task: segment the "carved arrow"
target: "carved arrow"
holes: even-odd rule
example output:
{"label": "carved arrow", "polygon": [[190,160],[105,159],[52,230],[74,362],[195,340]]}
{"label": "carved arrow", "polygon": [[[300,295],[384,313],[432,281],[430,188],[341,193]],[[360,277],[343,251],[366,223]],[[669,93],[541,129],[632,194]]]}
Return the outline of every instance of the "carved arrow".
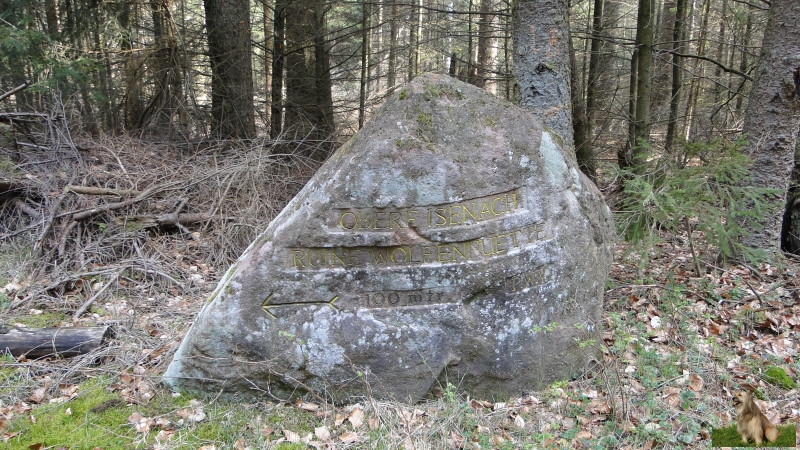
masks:
{"label": "carved arrow", "polygon": [[292,302],[274,303],[270,301],[273,295],[271,292],[261,304],[261,308],[266,314],[274,319],[278,319],[269,309],[285,306],[303,306],[316,304],[329,306],[337,311],[338,309],[334,303],[341,297],[335,296],[327,301],[309,301],[305,302],[299,301]]}

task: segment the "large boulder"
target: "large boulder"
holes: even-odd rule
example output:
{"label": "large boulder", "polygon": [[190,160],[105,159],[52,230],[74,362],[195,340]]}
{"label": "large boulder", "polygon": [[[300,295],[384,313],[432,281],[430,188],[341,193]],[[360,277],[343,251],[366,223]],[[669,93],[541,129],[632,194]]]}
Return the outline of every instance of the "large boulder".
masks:
{"label": "large boulder", "polygon": [[449,383],[479,398],[504,399],[576,375],[597,355],[589,341],[598,336],[604,286],[612,259],[613,226],[610,212],[596,187],[577,170],[573,155],[564,154],[556,138],[523,109],[447,76],[423,75],[396,93],[366,126],[334,154],[224,276],[180,346],[163,379],[176,390],[237,393],[283,399],[311,392],[340,403],[364,397],[417,401]]}

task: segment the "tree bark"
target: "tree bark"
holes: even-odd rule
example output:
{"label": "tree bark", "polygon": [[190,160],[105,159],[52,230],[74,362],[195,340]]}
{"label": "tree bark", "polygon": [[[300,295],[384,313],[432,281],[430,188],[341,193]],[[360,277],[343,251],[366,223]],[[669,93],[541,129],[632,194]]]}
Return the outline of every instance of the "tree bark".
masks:
{"label": "tree bark", "polygon": [[673,29],[672,44],[672,48],[674,52],[672,56],[672,77],[670,103],[670,108],[665,141],[665,152],[671,153],[674,144],[677,127],[678,115],[681,99],[683,79],[682,78],[682,58],[676,53],[683,53],[683,47],[682,43],[683,39],[686,4],[686,0],[677,0],[676,5],[676,14]]}
{"label": "tree bark", "polygon": [[388,0],[391,4],[391,9],[389,21],[390,31],[390,38],[388,56],[387,83],[387,88],[391,89],[395,87],[396,82],[397,62],[397,57],[398,23],[398,0]]}
{"label": "tree bark", "polygon": [[211,135],[221,138],[251,138],[255,136],[255,124],[253,98],[254,89],[252,76],[251,35],[249,2],[245,0],[204,0],[207,35],[212,74],[211,88],[212,104],[211,110],[212,120]]}
{"label": "tree bark", "polygon": [[796,144],[794,167],[791,184],[787,198],[787,205],[783,220],[782,241],[782,249],[789,253],[800,255],[800,137]]}
{"label": "tree bark", "polygon": [[744,131],[749,142],[747,152],[752,159],[747,186],[775,189],[779,194],[766,198],[769,206],[764,217],[743,220],[741,225],[749,233],[741,237],[741,242],[748,247],[765,251],[769,254],[778,254],[781,249],[781,232],[790,224],[782,224],[792,172],[795,166],[795,154],[800,126],[800,3],[794,0],[772,0],[759,63],[744,122]]}
{"label": "tree bark", "polygon": [[[326,40],[327,34],[326,18],[327,8],[324,0],[315,0],[308,2],[289,1],[285,6],[286,22],[286,75],[285,79],[286,91],[284,129],[289,130],[299,139],[306,139],[314,141],[327,141],[334,130],[334,124],[330,72]],[[324,159],[328,154],[309,155],[318,159]]]}
{"label": "tree bark", "polygon": [[37,358],[50,356],[71,357],[91,352],[103,345],[109,339],[114,338],[114,331],[110,326],[65,328],[46,328],[34,329],[22,328],[6,325],[0,325],[0,351],[5,351],[16,357],[23,355],[28,358]]}
{"label": "tree bark", "polygon": [[[685,115],[685,123],[684,138],[687,142],[694,138],[695,113],[699,99],[700,85],[704,77],[704,70],[705,66],[702,59],[696,59],[692,71],[693,75],[690,83]],[[702,19],[698,39],[697,55],[701,57],[706,57],[707,36],[710,2],[710,0],[704,0],[703,7],[701,15]]]}
{"label": "tree bark", "polygon": [[359,91],[358,129],[361,129],[364,125],[366,114],[366,98],[368,94],[369,64],[370,42],[370,2],[362,2],[361,41],[361,67]]}
{"label": "tree bark", "polygon": [[546,128],[554,133],[568,154],[574,152],[571,108],[568,5],[567,0],[520,0],[514,20],[514,54],[516,82],[519,88],[520,104],[528,109],[539,118]]}
{"label": "tree bark", "polygon": [[278,137],[283,131],[283,122],[284,114],[283,110],[284,96],[283,92],[284,76],[285,42],[286,10],[287,0],[276,0],[275,5],[273,21],[273,28],[274,32],[273,43],[272,73],[271,88],[270,119],[270,137],[274,139]]}
{"label": "tree bark", "polygon": [[181,124],[181,98],[183,87],[183,65],[180,59],[177,39],[174,26],[174,22],[171,16],[169,0],[151,0],[150,5],[154,28],[153,32],[154,42],[147,59],[147,65],[151,67],[154,89],[152,96],[137,122],[135,129],[146,129],[151,133],[159,135],[168,135]]}
{"label": "tree bark", "polygon": [[494,67],[493,63],[496,58],[495,40],[493,30],[496,26],[496,16],[490,12],[496,9],[496,7],[491,0],[480,0],[479,8],[480,14],[478,21],[477,59],[475,85],[488,90],[489,92],[496,93],[495,84],[493,79]]}
{"label": "tree bark", "polygon": [[629,142],[632,168],[636,172],[642,172],[646,164],[649,150],[647,145],[650,139],[651,120],[650,116],[653,58],[654,26],[653,0],[639,0],[639,9],[637,17],[637,26],[636,45],[638,54],[636,61],[636,92],[631,141]]}
{"label": "tree bark", "polygon": [[[594,0],[592,15],[592,24],[591,41],[587,79],[585,106],[585,122],[583,130],[579,133],[576,126],[575,140],[576,154],[580,168],[593,182],[596,178],[596,163],[592,146],[595,114],[599,88],[600,64],[603,41],[600,36],[603,28],[603,18],[604,0]],[[575,100],[573,95],[573,104]]]}
{"label": "tree bark", "polygon": [[[274,47],[274,1],[268,0],[261,0],[262,18],[262,25],[264,32],[264,51],[263,56],[264,88],[266,91],[266,96],[271,100],[272,78],[272,66],[273,54],[271,51]],[[265,121],[267,125],[271,125],[271,114],[272,110],[270,105],[265,112],[266,116]]]}
{"label": "tree bark", "polygon": [[421,22],[421,12],[418,3],[423,0],[412,0],[410,6],[409,41],[409,49],[407,71],[407,81],[410,81],[418,75],[419,53],[419,37]]}

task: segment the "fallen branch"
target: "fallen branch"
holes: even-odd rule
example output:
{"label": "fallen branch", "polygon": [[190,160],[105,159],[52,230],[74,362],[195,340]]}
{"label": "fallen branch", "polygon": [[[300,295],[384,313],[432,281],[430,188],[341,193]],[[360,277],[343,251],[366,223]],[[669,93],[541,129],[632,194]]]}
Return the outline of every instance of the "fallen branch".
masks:
{"label": "fallen branch", "polygon": [[168,213],[156,216],[127,216],[117,218],[115,222],[119,225],[124,226],[137,225],[143,228],[151,228],[159,226],[174,225],[190,225],[196,223],[204,222],[215,219],[235,220],[235,217],[227,217],[217,216],[206,213],[184,213],[180,214],[172,213]]}
{"label": "fallen branch", "polygon": [[125,268],[122,268],[115,273],[112,278],[107,281],[100,289],[79,308],[75,311],[73,315],[73,319],[78,319],[95,301],[98,298],[105,292],[108,287],[117,282],[120,275],[124,272]]}
{"label": "fallen branch", "polygon": [[73,220],[80,221],[90,218],[100,213],[125,207],[142,201],[168,187],[167,185],[161,185],[157,186],[152,186],[133,198],[118,202],[105,204],[91,209],[79,212],[73,214]]}
{"label": "fallen branch", "polygon": [[90,195],[112,195],[120,197],[123,197],[131,195],[137,195],[141,193],[141,191],[128,189],[114,189],[90,186],[68,185],[63,188],[65,193],[72,193]]}
{"label": "fallen branch", "polygon": [[31,84],[28,82],[24,82],[23,84],[16,87],[7,92],[0,94],[0,101],[1,101],[17,93],[18,92],[23,90],[27,88]]}
{"label": "fallen branch", "polygon": [[22,328],[11,325],[0,325],[0,350],[9,353],[14,356],[24,356],[28,358],[37,358],[49,356],[71,357],[91,352],[105,344],[107,340],[114,337],[114,332],[111,326],[63,328]]}
{"label": "fallen branch", "polygon": [[5,194],[14,191],[22,191],[27,190],[32,188],[33,184],[32,180],[28,178],[17,176],[12,177],[0,175],[0,194]]}

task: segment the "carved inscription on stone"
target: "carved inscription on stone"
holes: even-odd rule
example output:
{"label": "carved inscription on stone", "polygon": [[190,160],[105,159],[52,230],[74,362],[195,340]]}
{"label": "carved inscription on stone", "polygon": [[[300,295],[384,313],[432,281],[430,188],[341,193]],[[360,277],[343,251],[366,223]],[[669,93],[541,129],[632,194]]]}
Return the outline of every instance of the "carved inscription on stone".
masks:
{"label": "carved inscription on stone", "polygon": [[332,221],[335,227],[341,230],[358,231],[392,231],[405,228],[424,229],[468,225],[499,218],[517,212],[521,206],[519,193],[515,190],[500,194],[441,205],[395,209],[338,209],[333,211]]}
{"label": "carved inscription on stone", "polygon": [[381,247],[342,247],[320,248],[295,247],[287,249],[286,264],[290,268],[300,270],[322,270],[336,268],[411,266],[429,264],[454,264],[475,261],[481,261],[508,254],[548,238],[548,234],[539,223],[469,240],[457,242],[429,242],[418,244]]}
{"label": "carved inscription on stone", "polygon": [[293,307],[304,307],[314,305],[331,308],[335,310],[354,308],[387,308],[425,306],[455,303],[461,301],[461,297],[445,288],[438,289],[410,290],[392,290],[333,295],[329,300],[305,300],[299,301],[277,298],[275,293],[270,293],[261,304],[261,308],[270,318],[275,319],[285,313],[285,309]]}
{"label": "carved inscription on stone", "polygon": [[[285,248],[285,266],[291,270],[304,271],[320,271],[336,269],[415,267],[427,265],[447,265],[483,261],[521,251],[526,247],[550,238],[540,223],[493,232],[473,239],[450,242],[441,242],[418,237],[418,242],[405,245],[371,246],[293,247]],[[504,218],[523,211],[522,195],[516,189],[492,195],[445,204],[420,207],[367,209],[351,208],[334,209],[326,217],[324,225],[333,232],[347,232],[356,234],[398,232],[408,228],[423,234],[425,230],[443,230],[456,227],[475,226]],[[390,308],[454,303],[462,300],[460,295],[445,291],[430,289],[415,291],[390,290],[374,292],[350,293],[343,292],[336,294],[337,306],[349,305],[365,308]],[[544,268],[537,268],[504,280],[501,287],[504,291],[513,292],[533,287],[545,282]],[[306,306],[312,304],[324,304],[335,308],[334,302],[326,301],[282,302],[274,299],[261,305],[265,312],[274,318],[273,309],[281,305]]]}

